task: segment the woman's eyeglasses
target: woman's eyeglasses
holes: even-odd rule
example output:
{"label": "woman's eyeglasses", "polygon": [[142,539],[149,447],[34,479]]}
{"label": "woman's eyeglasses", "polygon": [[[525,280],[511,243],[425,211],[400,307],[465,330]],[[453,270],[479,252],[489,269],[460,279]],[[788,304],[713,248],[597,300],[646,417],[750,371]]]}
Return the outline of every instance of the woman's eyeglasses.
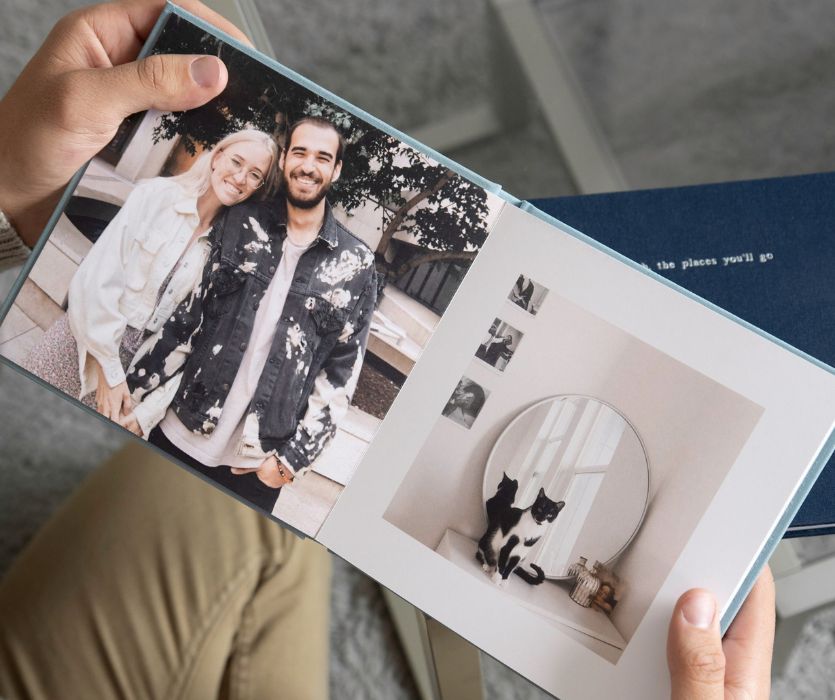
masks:
{"label": "woman's eyeglasses", "polygon": [[[257,189],[264,185],[265,179],[263,175],[257,170],[250,170],[246,172],[246,179],[249,186],[253,189]],[[243,171],[247,164],[237,156],[229,154],[225,151],[222,151],[229,161],[232,168],[236,175]]]}

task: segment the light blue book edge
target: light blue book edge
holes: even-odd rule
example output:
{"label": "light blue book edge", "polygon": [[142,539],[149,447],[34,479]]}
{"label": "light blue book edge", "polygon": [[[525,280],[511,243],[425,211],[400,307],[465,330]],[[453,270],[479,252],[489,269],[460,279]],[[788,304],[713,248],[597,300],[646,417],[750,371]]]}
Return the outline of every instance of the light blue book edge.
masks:
{"label": "light blue book edge", "polygon": [[[829,372],[835,375],[835,369],[648,269],[538,209],[531,204],[504,191],[501,186],[486,179],[396,129],[253,48],[224,33],[200,18],[169,2],[166,5],[138,57],[146,57],[152,50],[170,15],[180,16],[247,55],[365,121],[374,127],[411,146],[501,199],[602,251],[666,286],[671,288]],[[817,477],[835,451],[835,430],[832,431],[808,473],[791,500],[723,615],[720,625],[724,634],[754,583],[760,569],[765,565],[811,489]],[[36,246],[0,310],[0,324],[4,320],[14,300],[78,184],[86,169],[86,164],[71,179]],[[0,360],[13,367],[17,366],[0,356]]]}

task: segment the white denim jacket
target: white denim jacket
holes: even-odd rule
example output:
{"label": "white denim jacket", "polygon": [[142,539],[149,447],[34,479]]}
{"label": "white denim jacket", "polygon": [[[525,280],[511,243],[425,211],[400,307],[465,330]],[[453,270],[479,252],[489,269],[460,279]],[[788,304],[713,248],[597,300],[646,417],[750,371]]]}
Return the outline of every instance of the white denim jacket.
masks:
{"label": "white denim jacket", "polygon": [[[196,199],[171,178],[157,177],[137,185],[79,267],[72,280],[69,291],[68,320],[77,343],[82,396],[96,389],[97,379],[87,355],[93,356],[102,367],[109,386],[114,387],[126,379],[119,357],[119,348],[126,326],[157,332],[199,279],[209,251],[208,235],[204,234],[184,253],[199,220]],[[161,285],[182,255],[182,261],[172,277],[157,307],[157,300]]]}

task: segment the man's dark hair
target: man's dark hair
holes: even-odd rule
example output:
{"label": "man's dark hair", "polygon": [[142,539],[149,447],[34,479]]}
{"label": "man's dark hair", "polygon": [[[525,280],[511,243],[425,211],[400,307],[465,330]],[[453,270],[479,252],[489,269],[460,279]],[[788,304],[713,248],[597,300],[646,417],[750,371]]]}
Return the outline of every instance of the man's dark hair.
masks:
{"label": "man's dark hair", "polygon": [[336,134],[338,138],[338,142],[337,151],[335,155],[335,164],[342,161],[345,145],[345,138],[338,128],[329,119],[318,116],[307,116],[298,120],[288,127],[284,145],[285,150],[289,149],[294,131],[299,127],[305,124],[311,124],[319,127],[333,130]]}

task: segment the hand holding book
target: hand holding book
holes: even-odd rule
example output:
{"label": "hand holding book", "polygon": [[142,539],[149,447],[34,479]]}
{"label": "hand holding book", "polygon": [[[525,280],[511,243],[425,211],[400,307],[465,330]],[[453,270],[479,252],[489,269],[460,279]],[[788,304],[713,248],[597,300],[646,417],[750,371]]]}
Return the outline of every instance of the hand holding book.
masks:
{"label": "hand holding book", "polygon": [[770,693],[771,659],[775,625],[775,596],[774,583],[770,570],[766,565],[723,640],[720,633],[716,601],[712,594],[702,589],[694,589],[681,596],[674,610],[669,629],[667,652],[672,684],[671,700],[722,700],[727,697],[747,697],[756,700],[768,698]]}
{"label": "hand holding book", "polygon": [[[0,122],[15,125],[0,134],[0,151],[5,156],[0,178],[0,204],[25,243],[34,245],[69,178],[113,138],[125,117],[150,108],[184,110],[200,106],[225,89],[228,71],[218,58],[205,56],[155,56],[133,61],[165,4],[164,0],[129,0],[82,9],[61,19],[0,104]],[[196,0],[184,0],[181,5],[244,42],[246,37],[226,20]]]}
{"label": "hand holding book", "polygon": [[[592,362],[610,361],[613,376],[621,382],[617,386],[628,386],[631,381],[643,377],[640,385],[642,392],[656,392],[660,399],[644,399],[639,408],[646,409],[646,415],[638,415],[643,420],[643,425],[652,425],[652,406],[662,403],[668,407],[677,405],[677,399],[673,393],[664,393],[662,383],[653,381],[659,376],[656,366],[661,364],[672,378],[678,378],[677,387],[693,387],[692,391],[701,391],[706,405],[712,406],[714,409],[721,402],[713,397],[721,395],[726,397],[727,406],[720,405],[717,407],[730,413],[732,408],[735,411],[749,422],[742,426],[748,430],[752,430],[761,411],[748,395],[757,393],[751,387],[745,387],[739,399],[730,396],[731,392],[721,385],[738,386],[726,378],[720,381],[716,377],[721,379],[728,360],[717,361],[709,372],[706,369],[708,362],[705,360],[706,355],[700,351],[685,352],[675,346],[669,337],[675,335],[672,331],[669,334],[663,330],[664,324],[650,324],[641,328],[635,318],[642,317],[641,304],[638,300],[634,304],[634,309],[629,310],[628,312],[615,308],[608,308],[609,317],[606,319],[601,318],[601,309],[606,305],[601,300],[593,297],[591,294],[580,294],[571,285],[576,284],[579,290],[580,283],[578,280],[581,275],[578,273],[573,278],[565,270],[560,271],[560,263],[571,269],[571,270],[580,270],[580,267],[564,262],[574,260],[588,264],[588,268],[582,268],[585,273],[589,273],[589,279],[593,271],[596,274],[602,271],[612,273],[612,279],[606,278],[607,283],[611,283],[611,288],[605,293],[614,298],[618,290],[628,290],[636,295],[636,301],[642,293],[645,299],[653,303],[650,306],[658,306],[659,317],[672,323],[677,317],[660,304],[658,290],[649,286],[658,282],[634,275],[634,270],[630,271],[631,276],[625,282],[620,281],[620,277],[626,277],[622,268],[616,268],[615,262],[596,250],[593,257],[586,248],[591,248],[580,242],[579,237],[572,237],[565,231],[555,224],[550,224],[550,228],[545,230],[545,225],[538,218],[527,213],[523,207],[518,207],[511,198],[499,198],[497,193],[483,194],[475,192],[484,202],[478,211],[486,219],[488,214],[498,216],[504,227],[496,226],[493,230],[493,248],[490,249],[489,254],[480,256],[479,262],[494,260],[494,262],[484,262],[475,272],[483,271],[490,268],[484,266],[498,262],[497,248],[501,253],[503,241],[508,241],[511,233],[516,233],[516,231],[521,232],[514,238],[514,247],[512,251],[519,259],[507,255],[492,277],[500,281],[492,287],[488,284],[482,285],[486,293],[491,293],[500,304],[504,304],[502,314],[506,314],[513,324],[509,324],[502,318],[496,317],[495,333],[491,333],[491,337],[501,337],[505,346],[503,353],[489,353],[487,350],[483,354],[486,359],[479,357],[478,353],[475,355],[476,360],[470,362],[482,361],[481,364],[473,364],[478,381],[470,381],[469,401],[464,408],[469,408],[471,416],[464,415],[461,420],[457,422],[448,420],[449,425],[444,426],[457,430],[472,430],[474,420],[479,417],[479,410],[484,407],[487,396],[492,391],[494,400],[488,406],[489,410],[481,414],[480,423],[467,435],[459,431],[460,442],[468,445],[475,440],[474,436],[489,422],[498,420],[495,416],[488,415],[489,411],[497,412],[506,405],[509,412],[517,403],[531,401],[533,398],[541,398],[542,396],[555,405],[554,417],[558,412],[555,410],[562,405],[556,399],[547,399],[547,396],[567,391],[564,387],[555,389],[550,383],[559,383],[551,381],[559,375],[559,372],[570,374],[572,370],[590,365]],[[750,626],[745,620],[749,620],[750,610],[756,610],[756,618],[757,620],[766,620],[770,614],[770,608],[773,608],[773,601],[770,604],[768,597],[757,594],[757,590],[761,590],[762,586],[758,586],[750,602],[744,608],[739,624],[735,628],[732,628],[731,632],[729,632],[729,638],[726,640],[726,653],[723,664],[716,663],[710,678],[716,687],[709,692],[719,692],[720,683],[741,678],[758,679],[757,692],[762,692],[762,678],[767,676],[768,652],[771,644],[771,636],[768,634],[768,626],[757,623],[757,635],[749,636]],[[356,297],[363,298],[361,286],[346,295],[344,289],[327,289],[327,296],[323,290],[313,296],[308,296],[300,304],[296,317],[304,318],[308,328],[317,330],[319,332],[319,336],[314,339],[321,348],[326,346],[325,339],[329,339],[327,342],[336,341],[337,352],[346,352],[343,346],[347,347],[350,343],[340,339],[344,336],[355,345],[353,347],[357,361],[351,355],[350,362],[342,363],[351,366],[342,375],[359,369],[365,347],[364,337],[355,341],[352,332],[355,333],[357,328],[365,328],[367,325],[370,325],[370,315],[374,312],[370,303],[367,312],[360,309],[354,316],[348,316],[348,311],[345,311],[342,307]],[[687,601],[692,599],[689,595],[677,606],[673,614],[673,621],[671,626],[670,659],[675,693],[688,694],[690,686],[687,683],[691,685],[694,680],[699,681],[698,677],[694,676],[693,673],[682,669],[690,669],[694,666],[705,671],[704,659],[714,659],[715,661],[721,658],[721,652],[719,652],[720,618],[723,616],[719,604],[714,604],[712,616],[710,616],[709,638],[706,635],[702,625],[691,624],[682,627],[682,620],[685,620],[686,616],[682,616],[682,610],[688,607]],[[53,132],[63,133],[63,138],[66,138],[67,125],[62,124],[56,128],[55,123],[47,119],[42,122],[33,120],[34,123],[29,125],[25,138],[20,138],[21,144],[17,147],[20,153],[28,153],[31,161],[36,167],[16,173],[15,188],[39,191],[38,182],[48,180],[57,188],[57,183],[64,182],[70,177],[64,169],[67,163],[52,166],[53,158],[42,158],[37,155],[40,151],[39,138],[44,140],[45,143],[52,143],[51,149],[59,136]],[[438,188],[444,187],[451,181],[459,189],[451,192],[454,194],[476,190],[478,186],[466,182],[466,176],[455,175],[448,164],[447,171],[437,163],[437,154],[425,154],[417,146],[408,146],[385,132],[384,126],[359,122],[361,129],[366,129],[365,138],[377,137],[375,130],[386,135],[386,139],[380,139],[381,143],[384,141],[385,148],[395,151],[398,148],[410,158],[419,172],[435,174],[435,169],[442,173]],[[546,345],[549,351],[554,357],[560,357],[562,361],[538,365],[542,371],[540,381],[535,387],[525,383],[527,380],[524,378],[515,384],[527,392],[523,397],[512,397],[512,403],[503,403],[502,401],[498,400],[501,391],[509,392],[509,386],[514,384],[514,379],[506,380],[507,377],[518,377],[521,373],[518,370],[531,365],[530,360],[523,359],[528,352]],[[340,409],[340,418],[351,405],[351,394],[355,383],[351,379],[353,375],[346,380],[339,372],[326,372],[318,378],[320,393],[331,398],[330,405]],[[663,296],[671,308],[681,307],[681,313],[686,317],[703,322],[709,331],[715,326],[715,334],[717,339],[726,344],[726,351],[732,355],[749,340],[750,338],[740,338],[737,345],[722,334],[728,326],[722,326],[711,316],[709,318],[702,313],[704,309],[698,308],[698,315],[693,308],[698,304],[693,303],[687,307],[679,298],[670,294]],[[336,284],[336,282],[342,283],[352,274],[355,267],[357,270],[363,269],[364,258],[350,250],[344,259],[340,258],[340,263],[322,267],[324,277],[318,281],[323,285],[328,284]],[[681,456],[675,457],[678,453],[670,447],[658,460],[660,464],[654,464],[653,468],[658,469],[659,466],[670,470],[671,474],[678,469],[675,474],[686,487],[690,484],[690,481],[695,481],[695,479],[691,479],[693,469],[682,468],[682,464],[687,464]],[[521,272],[527,272],[522,268],[534,266],[537,257],[554,263],[554,269],[543,267],[532,279],[546,283],[542,289],[530,282],[520,285],[518,290],[514,288],[513,296],[504,300],[513,280]],[[27,90],[17,87],[4,101],[0,110],[0,125],[10,119],[13,114],[20,114],[21,112],[26,112]],[[288,343],[286,352],[292,355],[298,347],[300,369],[312,381],[315,378],[315,372],[310,368],[315,365],[318,366],[317,362],[308,363],[301,354],[304,346],[299,328],[291,326],[288,331]],[[692,565],[691,570],[686,576],[677,576],[674,582],[676,590],[665,598],[663,618],[665,619],[679,591],[697,581],[701,582],[704,568]],[[259,221],[264,221],[268,231],[267,219],[245,218],[252,226],[242,226],[238,233],[249,238],[241,238],[242,249],[258,249],[261,240],[260,226],[255,226],[253,222],[258,223]],[[645,651],[649,650],[649,656],[644,657],[641,663],[632,670],[642,674],[649,666],[653,666],[653,673],[659,670],[663,673],[662,656],[660,643],[651,649],[645,645],[644,647],[636,646],[636,649],[643,649]],[[114,102],[122,104],[123,113],[142,108],[136,100],[136,97],[131,97],[126,94],[125,101],[120,103],[121,90],[113,90],[113,94],[106,94],[107,106],[100,105],[101,111],[103,113],[113,109]],[[5,182],[0,178],[0,206],[8,206],[12,210],[15,220],[20,222],[26,221],[15,213],[19,206],[14,194],[14,188],[7,187]],[[332,437],[333,430],[322,430],[328,427],[318,419],[317,415],[312,415],[304,425],[311,429],[319,431],[314,434],[321,435],[321,444],[317,442],[313,447],[322,447]],[[219,273],[214,281],[217,283],[219,290],[224,292],[224,296],[237,294],[237,290],[243,289],[243,285],[236,285],[239,276],[233,272],[229,280],[225,280],[228,285],[221,284],[225,281]],[[726,587],[722,590],[714,586],[715,583],[712,579],[705,582],[717,591],[717,598],[724,601],[722,605],[725,605],[735,589],[730,588],[735,582],[740,580],[741,572],[734,573],[735,579],[729,582],[719,582]],[[216,297],[210,300],[214,305],[208,308],[214,318],[221,318],[227,310],[223,304],[231,307],[232,302],[239,301],[238,296],[219,300]],[[588,332],[577,337],[572,336],[569,332],[565,332],[553,343],[543,345],[542,338],[553,329],[564,329],[567,331],[579,328],[588,329]],[[483,592],[486,598],[489,594],[491,603],[502,602],[510,599],[500,598],[498,596],[493,596],[492,589],[487,589],[486,584],[472,582],[474,593],[478,593],[480,598]],[[556,583],[543,586],[538,591],[549,590],[561,605],[565,604],[567,606],[572,604],[567,602]],[[640,585],[644,590],[640,590],[648,598],[653,598],[654,590],[642,583],[640,577],[633,574],[633,591],[637,591]],[[427,567],[441,564],[441,558],[435,552],[415,550],[413,553],[421,557],[431,555],[434,559],[426,561]],[[653,449],[653,439],[656,444],[674,432],[672,430],[659,430],[657,434],[650,434],[649,450]],[[150,97],[147,92],[144,93],[148,99],[143,104],[148,105],[158,105],[169,109],[182,109],[182,105],[162,104],[152,95]],[[358,565],[376,575],[385,583],[386,579],[368,563],[357,555]],[[275,68],[277,84],[290,93],[289,78],[281,77],[281,70]],[[111,410],[108,410],[111,413],[120,411],[124,413],[122,426],[132,428],[127,425],[124,419],[130,417],[122,403],[116,401]],[[277,472],[283,483],[285,475],[281,474],[282,465],[276,458],[269,458],[271,471]],[[254,308],[251,301],[242,317],[248,319],[247,324],[255,317],[253,311],[258,308],[257,301]],[[213,357],[218,356],[226,344],[219,341],[216,345],[207,346]],[[634,360],[637,367],[640,367],[640,373],[627,371],[619,364]],[[701,461],[691,454],[692,464],[698,467],[709,466],[710,460],[702,456]],[[575,634],[576,630],[568,624],[566,639],[576,639],[578,634],[587,634],[588,636],[592,636],[590,633],[581,631]],[[578,356],[583,362],[577,362],[575,367],[572,357],[566,352],[566,348],[575,347],[578,349]],[[434,605],[433,601],[425,601],[416,596],[408,598],[428,610],[431,610],[430,602]],[[38,84],[36,68],[31,67],[26,70],[30,73],[27,79],[30,84]],[[310,403],[314,407],[318,406],[316,399],[310,399],[301,385],[302,404]],[[621,666],[613,671],[621,671],[632,662],[640,652],[636,651],[629,658],[625,658]],[[275,454],[275,445],[266,445],[269,449],[259,450],[257,458],[263,460],[264,454]],[[331,546],[330,542],[337,543],[333,533],[327,532],[328,537],[323,540],[332,549],[339,554],[339,547]],[[176,65],[180,59],[176,54],[160,54],[166,60]],[[468,335],[485,328],[474,323],[472,324],[473,328],[462,325]],[[586,379],[583,375],[577,374],[578,379],[572,378],[573,385],[579,385],[583,389],[583,382],[588,383],[588,379]],[[86,94],[84,98],[89,104],[84,106],[87,110],[96,109],[97,103]],[[766,415],[770,416],[777,401],[768,397]],[[258,268],[267,277],[274,274],[276,266]],[[635,398],[635,392],[624,393],[620,400],[624,402],[630,402]],[[605,477],[593,475],[599,472],[589,471],[592,465],[587,469],[599,487]],[[242,263],[241,275],[249,275],[253,270],[246,266],[256,263]],[[76,87],[81,93],[76,94],[72,89],[67,99],[75,99],[83,92],[81,82]],[[645,528],[643,537],[654,542],[660,542],[660,535],[652,535],[656,540],[650,540],[649,528]],[[419,380],[410,385],[411,394],[409,395],[410,400],[420,386]],[[633,355],[623,352],[619,354],[616,351],[622,345],[633,349]],[[578,611],[570,610],[568,616],[575,624],[580,624],[574,618],[579,617]],[[243,353],[247,344],[245,338],[234,345]],[[430,361],[424,364],[423,378],[432,377],[426,373],[434,370],[424,368],[433,366]],[[584,644],[592,644],[583,638],[571,653],[581,653],[578,651]],[[491,643],[493,638],[490,634],[482,637],[478,637],[480,645],[482,642]],[[715,419],[715,411],[698,417],[700,420]],[[543,634],[551,634],[552,625],[540,625]],[[433,350],[436,356],[439,351],[438,348],[443,348],[443,345],[427,346],[427,352]],[[748,433],[742,435],[745,431],[740,428],[740,446],[748,439]],[[117,6],[119,11],[133,7],[137,4],[125,3]],[[389,450],[387,458],[401,458],[403,455],[397,455],[397,450]],[[602,341],[591,345],[583,339],[601,337]],[[592,619],[596,622],[607,622],[601,613],[595,613],[597,616]],[[340,433],[344,437],[345,434],[356,436],[358,428],[364,427],[354,424],[351,429],[355,431],[354,433]],[[729,470],[735,464],[735,458],[728,457],[726,467]],[[245,51],[241,52],[248,61],[262,60],[256,56],[248,56]],[[458,309],[463,309],[467,304],[457,297],[454,303],[458,304]],[[488,388],[488,391],[480,389],[480,398],[477,398],[475,389],[479,389],[479,382]],[[598,390],[602,392],[616,383],[614,381],[602,385]],[[330,350],[321,354],[324,359],[333,359],[333,353]],[[193,380],[196,380],[198,371],[197,365],[190,371]],[[352,509],[350,499],[342,510],[347,514]],[[450,329],[454,326],[451,323],[444,327],[443,331],[448,338]],[[550,246],[560,246],[561,256],[554,253]],[[28,188],[26,177],[38,177],[32,181],[32,188]],[[477,250],[471,246],[466,249],[472,258]],[[409,565],[417,572],[419,565],[415,559]],[[298,467],[291,455],[288,463],[294,469]],[[575,497],[574,507],[579,507],[582,499],[579,496]],[[402,518],[402,515],[396,512],[396,508],[391,508],[394,518]],[[375,533],[391,532],[391,530],[377,527]],[[346,109],[350,113],[350,107],[334,101],[341,109]],[[390,434],[392,425],[397,425],[396,421],[386,422]],[[393,557],[398,551],[406,551],[406,547],[400,547],[399,550],[391,549]],[[628,623],[637,628],[640,617]],[[253,476],[238,473],[238,468],[233,469],[234,476]],[[363,484],[354,490],[354,494],[362,493]],[[622,613],[629,603],[621,604],[618,610]],[[93,95],[101,99],[102,103],[105,101],[102,92]],[[257,211],[241,207],[236,212]],[[461,406],[454,406],[459,413],[466,414]],[[678,552],[669,555],[673,562],[678,557]],[[210,406],[209,410],[219,413],[218,406]],[[365,471],[365,479],[371,478],[371,472],[368,469]],[[700,519],[703,512],[696,513],[696,510],[693,511],[694,514],[691,514],[694,519],[697,515]],[[176,29],[172,28],[169,36],[176,38]],[[569,408],[576,408],[570,401],[563,401]],[[439,594],[444,586],[438,585],[434,593]],[[520,607],[520,619],[528,614]],[[309,177],[307,187],[313,188],[313,180]],[[198,381],[192,381],[193,388],[200,388]],[[557,655],[556,647],[547,645],[545,649],[554,649],[554,654]],[[704,374],[710,374],[713,378],[710,384]],[[693,500],[692,488],[688,493],[687,498]],[[491,228],[484,225],[484,237]],[[449,467],[452,460],[443,461],[443,465]],[[705,499],[705,509],[709,500],[703,493],[701,497]],[[588,508],[591,509],[593,499],[588,498]],[[130,85],[123,86],[125,93],[130,91]],[[291,146],[294,143],[286,133],[284,133]],[[442,198],[442,203],[451,201],[450,197]],[[461,494],[468,497],[475,489]],[[45,194],[40,203],[50,200]],[[386,550],[375,550],[372,546],[367,548],[369,551],[386,551]],[[420,417],[420,410],[413,411],[416,417]],[[717,419],[716,422],[724,425],[727,421]],[[470,288],[475,286],[472,278],[469,280]],[[363,288],[372,288],[371,280]],[[447,412],[444,412],[442,420],[449,418]],[[663,641],[663,631],[656,641]],[[425,382],[426,387],[434,384],[432,381]],[[708,548],[711,557],[716,550]],[[610,633],[606,630],[599,633],[604,636]],[[336,159],[341,164],[341,151]],[[668,490],[663,495],[666,496],[675,491]],[[434,191],[431,188],[427,191],[430,197]],[[654,509],[655,514],[660,512],[658,505]],[[454,627],[455,620],[450,618],[450,624]],[[748,660],[740,665],[739,658]],[[686,356],[688,362],[682,362],[682,356]],[[729,451],[739,445],[731,445],[728,448]],[[593,638],[605,644],[605,639]],[[575,303],[578,298],[584,301],[580,304]],[[354,508],[354,512],[360,513],[362,509]],[[578,394],[591,393],[587,391],[578,391]],[[680,421],[683,425],[690,425],[687,421]],[[564,657],[561,663],[565,664],[568,656]],[[657,615],[651,617],[656,621],[660,618]],[[521,667],[523,673],[527,670],[523,664]],[[109,44],[102,40],[101,47]],[[616,264],[627,268],[621,261]],[[232,48],[241,51],[240,45]],[[552,291],[546,300],[549,287]],[[405,145],[413,150],[403,150]],[[222,464],[235,464],[235,462],[223,462]],[[610,514],[615,512],[615,508],[610,508]],[[334,241],[329,242],[332,247],[336,245]],[[614,339],[612,342],[604,342],[606,339]],[[458,392],[461,400],[464,392]],[[595,405],[607,405],[598,401]],[[411,501],[420,501],[421,499],[411,498]],[[742,647],[743,653],[735,653]],[[554,679],[557,679],[556,669],[554,670]],[[703,681],[699,687],[707,687]],[[656,688],[660,688],[663,683],[656,684]],[[147,372],[149,379],[154,373]],[[218,382],[228,381],[221,377]],[[180,77],[186,76],[187,73],[180,73]],[[318,127],[316,125],[309,127],[315,130]],[[432,401],[438,404],[437,396]],[[591,645],[597,649],[600,645],[598,644]],[[668,502],[664,507],[672,508]],[[644,455],[643,444],[640,453]],[[638,567],[638,573],[644,573],[641,569]],[[228,317],[233,317],[235,314],[227,314]],[[108,12],[108,10],[98,10],[99,12]],[[222,323],[214,324],[220,328]],[[563,520],[569,522],[567,515]],[[459,317],[457,323],[463,323]],[[204,370],[202,380],[207,373]],[[438,523],[442,514],[438,514]],[[719,667],[721,666],[721,678],[719,673]],[[406,401],[402,402],[401,406],[406,405]],[[788,493],[788,486],[783,490]],[[655,523],[657,530],[660,523]],[[37,66],[37,61],[33,62],[33,65]],[[481,235],[481,227],[477,231]],[[637,413],[637,409],[633,405],[633,409]],[[420,474],[416,471],[416,479]],[[287,491],[292,495],[295,491]],[[516,508],[526,512],[524,508]],[[577,522],[581,522],[580,514]],[[701,654],[693,652],[701,650]],[[530,227],[529,231],[522,228]],[[504,296],[500,299],[499,292]],[[187,80],[193,80],[193,75]],[[244,174],[246,169],[240,169]],[[510,260],[504,265],[504,260]],[[402,420],[402,415],[396,417]],[[300,139],[306,135],[302,133]],[[584,289],[587,291],[590,287],[585,287]],[[469,560],[465,564],[472,564]],[[409,452],[408,448],[402,451]],[[567,318],[571,323],[565,322]],[[589,308],[584,308],[583,303]],[[479,408],[474,408],[475,403]],[[676,422],[671,420],[671,425]],[[21,226],[27,226],[21,222]],[[161,230],[167,230],[164,226]],[[655,421],[655,425],[658,425],[658,421]],[[674,499],[668,499],[671,503]],[[576,616],[570,613],[578,613]],[[546,464],[543,466],[551,468]],[[541,231],[542,236],[538,237]],[[151,252],[148,245],[148,252]],[[498,334],[501,329],[501,336]],[[466,343],[459,343],[459,346]],[[464,563],[461,568],[465,568]],[[721,565],[717,569],[722,569]],[[661,572],[666,576],[666,572]],[[467,465],[462,461],[461,464]],[[361,250],[361,248],[358,247],[357,250]],[[340,311],[344,311],[344,313],[340,313]],[[699,374],[699,370],[701,370],[701,374]]]}

